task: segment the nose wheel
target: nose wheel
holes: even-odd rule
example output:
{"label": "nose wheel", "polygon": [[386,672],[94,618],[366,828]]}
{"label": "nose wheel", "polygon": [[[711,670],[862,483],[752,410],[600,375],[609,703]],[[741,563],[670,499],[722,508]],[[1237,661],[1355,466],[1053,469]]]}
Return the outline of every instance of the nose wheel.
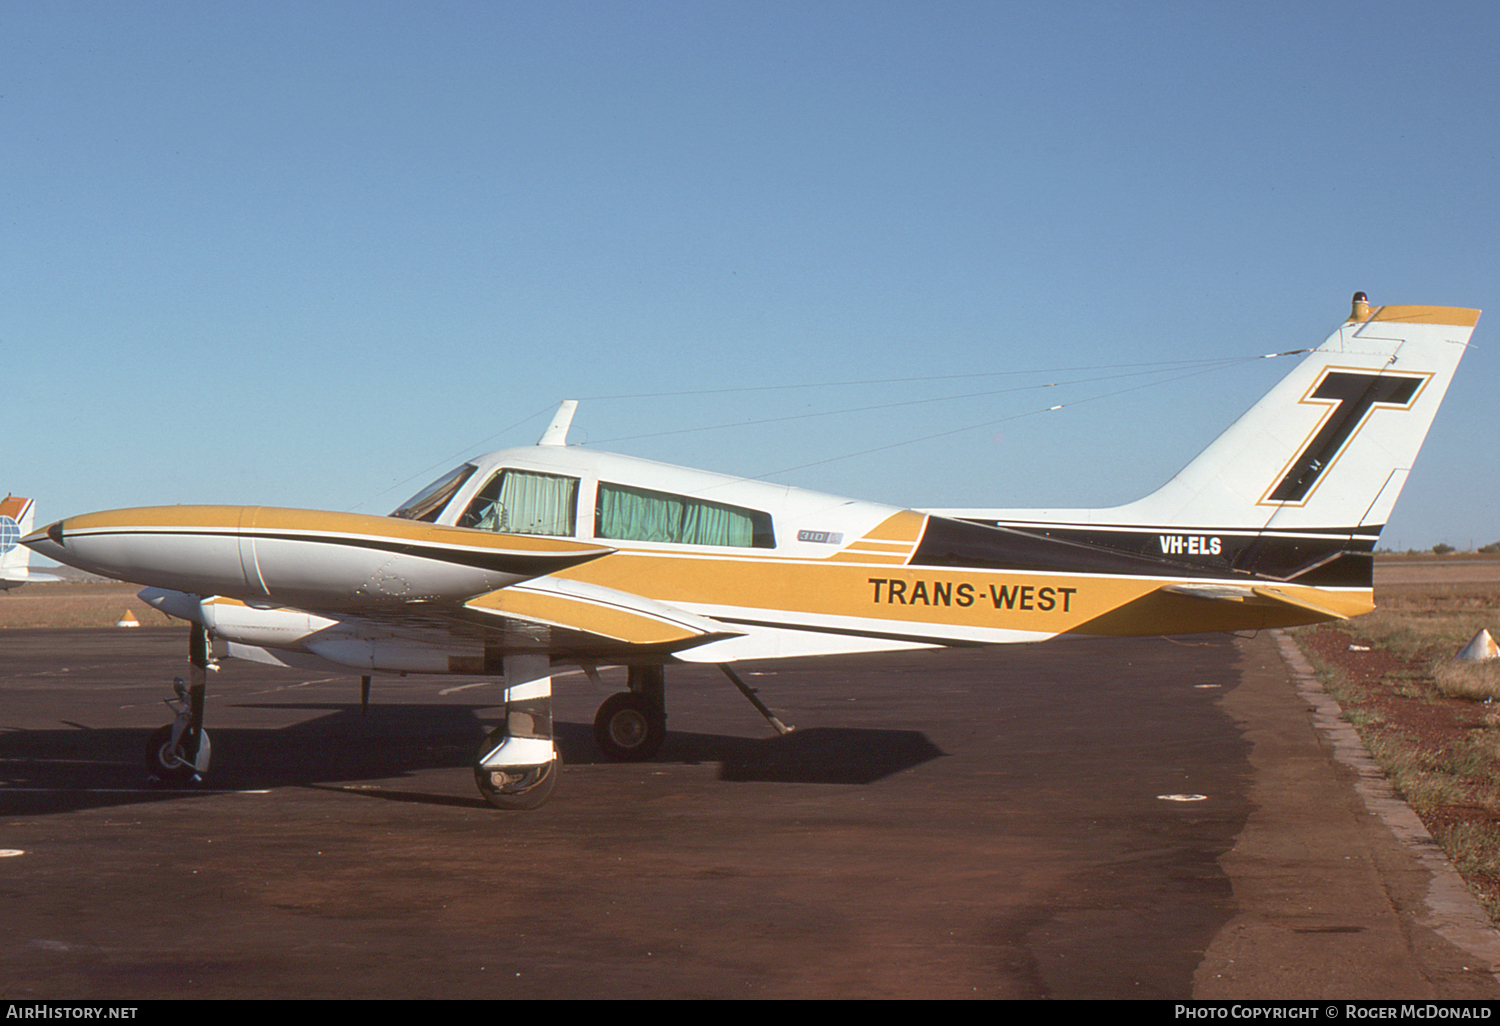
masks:
{"label": "nose wheel", "polygon": [[178,730],[178,724],[168,724],[153,732],[147,744],[146,762],[149,775],[165,783],[178,784],[196,782],[209,767],[211,744],[208,733],[200,728],[195,732]]}

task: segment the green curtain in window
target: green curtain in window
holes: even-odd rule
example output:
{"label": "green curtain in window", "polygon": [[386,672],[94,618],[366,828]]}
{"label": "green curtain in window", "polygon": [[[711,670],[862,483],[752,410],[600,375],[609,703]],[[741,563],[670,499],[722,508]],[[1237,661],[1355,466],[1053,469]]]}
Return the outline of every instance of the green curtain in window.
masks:
{"label": "green curtain in window", "polygon": [[753,522],[749,512],[685,497],[601,483],[599,487],[596,532],[599,537],[617,539],[689,544],[751,547],[754,539]]}
{"label": "green curtain in window", "polygon": [[705,503],[693,503],[685,507],[681,541],[692,544],[706,544],[751,547],[753,539],[752,518],[729,508]]}
{"label": "green curtain in window", "polygon": [[509,470],[504,473],[499,496],[501,511],[500,531],[506,533],[563,536],[574,535],[577,479]]}
{"label": "green curtain in window", "polygon": [[575,516],[578,479],[512,470],[505,470],[487,483],[470,504],[458,525],[493,532],[561,536],[572,536],[575,532]]}

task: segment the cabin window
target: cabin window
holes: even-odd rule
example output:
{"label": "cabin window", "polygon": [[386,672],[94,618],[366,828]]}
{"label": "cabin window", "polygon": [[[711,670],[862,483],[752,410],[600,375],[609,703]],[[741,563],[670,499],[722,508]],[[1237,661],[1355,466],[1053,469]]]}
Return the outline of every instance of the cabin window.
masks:
{"label": "cabin window", "polygon": [[658,492],[600,482],[596,509],[596,538],[687,544],[771,548],[775,545],[771,517],[767,513],[709,502],[685,496]]}
{"label": "cabin window", "polygon": [[578,478],[507,469],[493,477],[471,502],[457,525],[500,533],[560,536],[571,536],[575,533]]}
{"label": "cabin window", "polygon": [[464,464],[433,482],[391,513],[391,517],[420,521],[435,522],[445,506],[462,485],[477,469],[473,464]]}

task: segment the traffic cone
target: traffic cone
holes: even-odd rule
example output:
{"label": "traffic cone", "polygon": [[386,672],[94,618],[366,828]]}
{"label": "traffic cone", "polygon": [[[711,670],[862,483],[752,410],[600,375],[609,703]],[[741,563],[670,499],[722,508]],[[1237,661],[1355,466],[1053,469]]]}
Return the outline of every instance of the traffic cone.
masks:
{"label": "traffic cone", "polygon": [[1455,657],[1455,661],[1475,662],[1500,658],[1500,647],[1486,629],[1481,629],[1465,647],[1459,651]]}
{"label": "traffic cone", "polygon": [[115,625],[117,627],[139,627],[140,623],[131,611],[127,608]]}

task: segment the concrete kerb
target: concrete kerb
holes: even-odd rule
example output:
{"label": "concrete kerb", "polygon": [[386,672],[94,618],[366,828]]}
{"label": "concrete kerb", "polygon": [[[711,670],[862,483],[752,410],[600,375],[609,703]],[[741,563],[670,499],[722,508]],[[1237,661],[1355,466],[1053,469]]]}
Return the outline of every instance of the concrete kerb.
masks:
{"label": "concrete kerb", "polygon": [[1399,797],[1361,740],[1354,726],[1345,719],[1340,704],[1324,690],[1310,663],[1291,636],[1280,630],[1272,632],[1296,689],[1310,707],[1313,727],[1327,740],[1337,760],[1356,774],[1356,789],[1367,810],[1381,821],[1414,856],[1431,877],[1425,901],[1427,913],[1421,924],[1482,961],[1500,982],[1500,937],[1469,888],[1409,805]]}

